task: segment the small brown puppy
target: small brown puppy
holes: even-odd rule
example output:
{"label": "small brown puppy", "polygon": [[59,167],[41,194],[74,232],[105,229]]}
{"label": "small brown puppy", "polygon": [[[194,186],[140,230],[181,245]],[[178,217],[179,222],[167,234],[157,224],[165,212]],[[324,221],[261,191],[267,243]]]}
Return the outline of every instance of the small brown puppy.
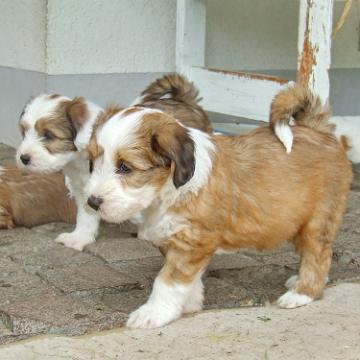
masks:
{"label": "small brown puppy", "polygon": [[63,175],[59,173],[49,174],[43,175],[39,174],[29,173],[15,167],[0,167],[0,229],[10,229],[19,226],[31,227],[52,222],[60,222],[75,223],[76,211],[76,207],[74,202],[68,195],[68,190],[65,185]]}
{"label": "small brown puppy", "polygon": [[344,213],[353,172],[344,149],[335,137],[328,123],[328,114],[314,95],[305,90],[295,92],[299,106],[294,107],[285,100],[294,101],[291,87],[274,99],[271,118],[284,119],[293,114],[287,112],[289,106],[301,112],[300,125],[293,127],[294,141],[291,153],[287,153],[268,125],[241,136],[212,136],[198,130],[182,126],[171,116],[157,110],[142,108],[130,108],[110,115],[94,132],[88,150],[94,168],[84,191],[91,205],[103,219],[113,222],[121,222],[129,219],[138,222],[138,236],[166,249],[166,261],[154,283],[153,290],[147,303],[131,314],[127,324],[131,327],[150,328],[164,325],[185,313],[200,310],[203,302],[203,288],[201,276],[214,253],[252,247],[259,250],[270,249],[285,241],[291,241],[301,256],[300,275],[289,283],[289,290],[277,300],[280,307],[291,308],[302,306],[322,297],[332,257],[332,247]]}

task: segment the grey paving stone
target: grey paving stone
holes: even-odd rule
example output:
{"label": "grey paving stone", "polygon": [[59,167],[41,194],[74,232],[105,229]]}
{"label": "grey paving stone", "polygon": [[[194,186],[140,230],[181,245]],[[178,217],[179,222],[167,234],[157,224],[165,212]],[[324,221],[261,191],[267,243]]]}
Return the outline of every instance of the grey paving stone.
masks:
{"label": "grey paving stone", "polygon": [[136,238],[130,237],[126,234],[119,233],[116,238],[112,237],[105,238],[101,238],[95,243],[89,245],[86,249],[87,252],[100,257],[108,262],[114,262],[126,260],[131,260],[149,257],[159,256],[160,254],[159,250],[150,243],[146,241],[140,240]]}
{"label": "grey paving stone", "polygon": [[209,265],[209,270],[224,269],[232,269],[241,268],[260,265],[261,263],[254,258],[238,252],[230,254],[218,254],[214,256]]}
{"label": "grey paving stone", "polygon": [[17,335],[28,334],[41,333],[45,331],[49,333],[73,335],[78,335],[83,333],[87,330],[100,330],[109,329],[123,324],[127,315],[120,312],[110,312],[106,309],[99,309],[95,306],[91,306],[68,296],[60,296],[37,296],[29,297],[2,307],[1,312],[1,316],[2,322],[8,330]]}
{"label": "grey paving stone", "polygon": [[30,239],[26,241],[17,241],[7,246],[3,254],[10,256],[13,261],[27,268],[33,267],[36,268],[52,268],[58,266],[63,266],[73,264],[85,264],[90,262],[99,264],[103,262],[99,259],[86,253],[77,251],[56,243],[52,240],[39,238],[35,239]]}
{"label": "grey paving stone", "polygon": [[135,225],[130,223],[131,222],[125,222],[121,224],[110,224],[102,222],[99,232],[99,236],[98,237],[99,239],[118,238],[120,234],[127,234],[128,237],[129,235],[130,234],[135,234],[137,233],[137,229]]}
{"label": "grey paving stone", "polygon": [[115,269],[131,274],[133,278],[137,280],[143,287],[152,286],[152,283],[159,272],[163,266],[164,260],[163,256],[156,256],[152,257],[141,258],[134,260],[128,260],[116,262],[109,264]]}
{"label": "grey paving stone", "polygon": [[21,228],[15,228],[17,229],[7,230],[1,230],[0,233],[0,249],[4,248],[8,245],[13,243],[17,241],[24,241],[29,238],[28,237],[32,235],[33,233],[31,229]]}
{"label": "grey paving stone", "polygon": [[135,279],[128,273],[117,271],[105,264],[85,264],[85,265],[61,267],[57,267],[53,269],[45,269],[39,271],[39,275],[49,283],[66,293],[77,291],[85,291],[106,288],[116,288],[127,289],[139,286],[138,281]]}
{"label": "grey paving stone", "polygon": [[22,268],[9,259],[4,258],[0,258],[0,308],[20,299],[27,298],[28,296],[39,295],[55,295],[56,293],[55,289],[50,286],[40,278],[37,276],[26,273]]}
{"label": "grey paving stone", "polygon": [[240,269],[226,269],[212,270],[208,271],[204,279],[205,289],[205,304],[206,308],[229,308],[243,306],[262,306],[277,299],[280,295],[286,291],[284,284],[288,277],[296,273],[291,268],[278,265],[272,264],[270,265],[253,266]]}

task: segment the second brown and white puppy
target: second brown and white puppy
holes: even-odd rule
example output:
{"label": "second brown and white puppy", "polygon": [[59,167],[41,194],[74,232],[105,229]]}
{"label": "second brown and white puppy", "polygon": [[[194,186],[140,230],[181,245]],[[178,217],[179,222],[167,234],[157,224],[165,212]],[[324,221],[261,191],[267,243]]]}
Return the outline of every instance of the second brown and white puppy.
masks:
{"label": "second brown and white puppy", "polygon": [[88,177],[88,163],[85,151],[91,136],[93,125],[102,109],[98,106],[80,97],[72,99],[56,94],[51,95],[43,94],[30,101],[26,106],[20,117],[20,128],[24,139],[17,150],[16,159],[19,167],[32,172],[48,174],[62,171],[66,178],[69,189],[77,205],[77,215],[76,226],[73,232],[60,234],[55,240],[74,249],[81,250],[88,244],[94,242],[98,230],[100,219],[96,214],[90,214],[85,208],[85,201],[83,188]]}
{"label": "second brown and white puppy", "polygon": [[147,303],[131,314],[127,324],[136,328],[153,328],[167,324],[185,313],[200,310],[203,302],[203,287],[201,277],[213,254],[220,250],[229,251],[251,246],[259,250],[269,249],[285,241],[292,241],[301,256],[299,275],[289,286],[290,290],[278,299],[279,306],[286,308],[302,306],[322,297],[332,257],[332,245],[341,222],[352,177],[352,172],[344,150],[328,127],[326,116],[312,118],[304,114],[302,126],[295,127],[293,149],[288,155],[268,125],[241,136],[211,136],[197,130],[184,127],[172,117],[157,110],[130,108],[113,114],[104,119],[95,132],[88,148],[89,155],[93,163],[93,171],[86,187],[89,203],[106,221],[119,222],[134,218],[139,221],[138,236],[164,248],[166,255],[165,264],[157,277]]}

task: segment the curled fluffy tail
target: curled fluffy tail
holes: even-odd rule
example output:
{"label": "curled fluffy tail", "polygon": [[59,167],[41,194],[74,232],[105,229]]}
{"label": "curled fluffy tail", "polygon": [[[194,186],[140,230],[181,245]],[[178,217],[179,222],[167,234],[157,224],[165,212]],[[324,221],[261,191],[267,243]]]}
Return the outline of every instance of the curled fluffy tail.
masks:
{"label": "curled fluffy tail", "polygon": [[172,74],[166,75],[158,79],[153,82],[142,92],[141,97],[141,103],[145,103],[149,101],[157,101],[161,99],[172,99],[186,103],[190,105],[197,105],[200,100],[198,91],[195,87],[192,82],[189,81],[184,77],[176,73]]}
{"label": "curled fluffy tail", "polygon": [[329,133],[333,133],[335,127],[329,123],[330,112],[328,107],[322,105],[320,98],[312,93],[310,90],[298,85],[293,85],[279,92],[272,101],[270,115],[270,125],[279,139],[284,145],[288,154],[291,150],[293,141],[293,134],[290,126],[289,125],[292,117],[295,121],[295,125],[305,126],[320,132]]}

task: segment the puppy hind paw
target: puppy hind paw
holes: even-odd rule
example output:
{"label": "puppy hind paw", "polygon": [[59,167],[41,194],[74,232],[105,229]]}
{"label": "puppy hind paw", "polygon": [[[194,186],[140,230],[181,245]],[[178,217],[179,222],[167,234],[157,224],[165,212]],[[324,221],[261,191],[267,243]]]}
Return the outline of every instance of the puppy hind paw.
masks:
{"label": "puppy hind paw", "polygon": [[287,308],[287,309],[299,307],[306,305],[312,302],[313,300],[314,299],[304,294],[300,294],[296,292],[293,290],[289,290],[277,300],[277,305],[281,308]]}

